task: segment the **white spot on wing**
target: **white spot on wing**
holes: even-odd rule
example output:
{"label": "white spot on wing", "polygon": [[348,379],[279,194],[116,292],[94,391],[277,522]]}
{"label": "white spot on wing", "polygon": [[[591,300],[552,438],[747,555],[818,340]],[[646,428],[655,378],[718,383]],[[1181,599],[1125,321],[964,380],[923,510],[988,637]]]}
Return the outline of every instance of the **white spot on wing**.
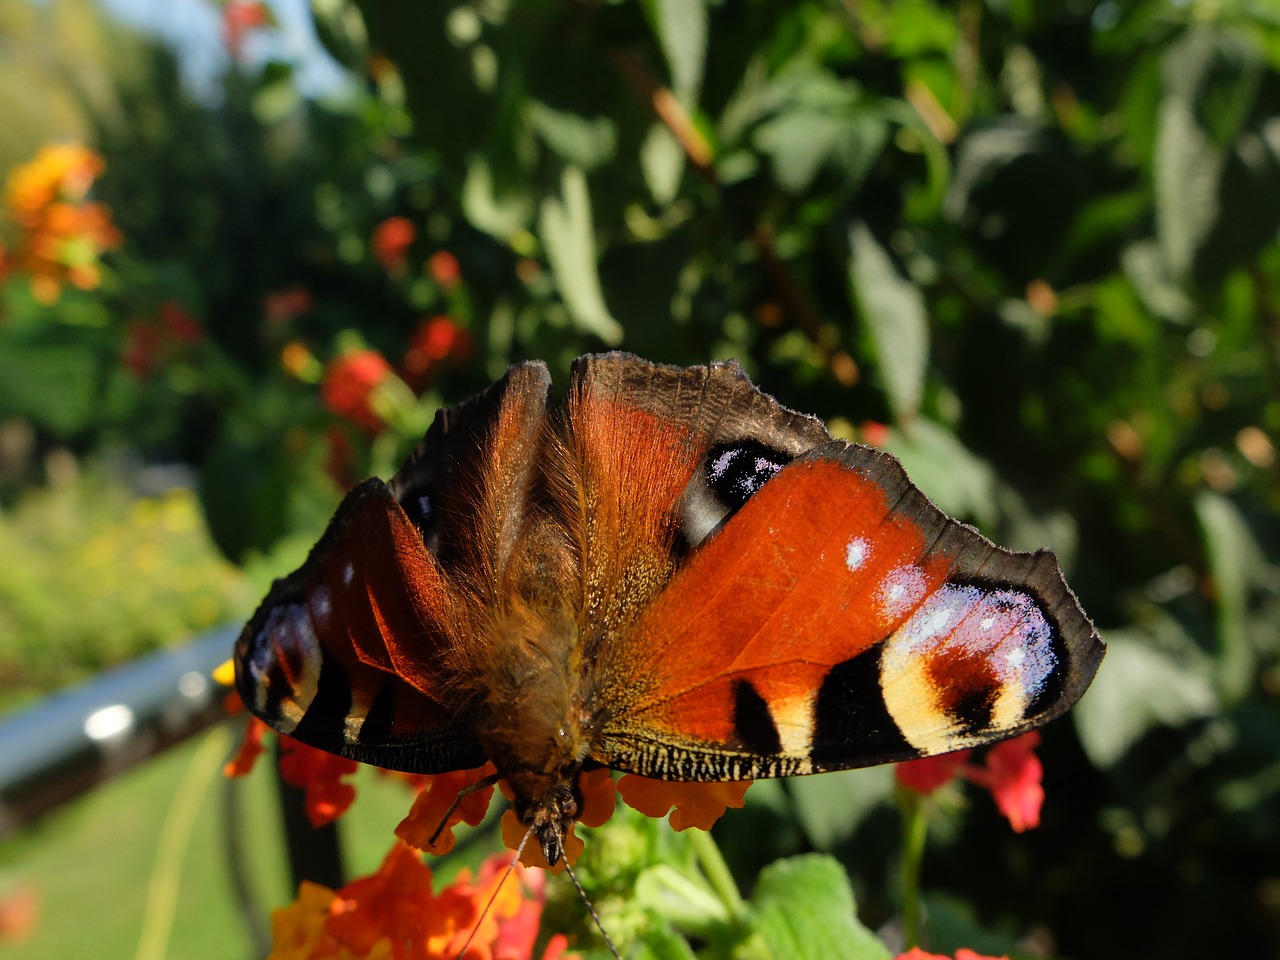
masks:
{"label": "white spot on wing", "polygon": [[892,621],[902,617],[919,604],[927,589],[928,583],[923,570],[915,565],[904,565],[889,572],[885,577],[875,595],[875,600],[883,619]]}
{"label": "white spot on wing", "polygon": [[344,586],[349,586],[352,584],[354,577],[354,569],[352,564],[349,560],[344,566],[342,572],[342,578]]}
{"label": "white spot on wing", "polygon": [[315,588],[309,600],[309,604],[311,615],[317,626],[323,628],[330,617],[332,610],[332,605],[328,590],[321,584]]}
{"label": "white spot on wing", "polygon": [[855,537],[849,543],[846,550],[845,558],[846,566],[851,572],[855,572],[862,567],[871,551],[870,541],[863,537]]}

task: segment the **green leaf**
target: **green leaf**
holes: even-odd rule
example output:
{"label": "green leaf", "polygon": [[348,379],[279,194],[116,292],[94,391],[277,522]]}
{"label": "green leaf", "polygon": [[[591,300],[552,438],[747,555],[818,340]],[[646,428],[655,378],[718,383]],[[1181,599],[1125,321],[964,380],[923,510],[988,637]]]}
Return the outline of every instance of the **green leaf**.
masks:
{"label": "green leaf", "polygon": [[1218,654],[1216,666],[1220,690],[1226,699],[1236,701],[1247,692],[1254,672],[1254,657],[1249,640],[1246,615],[1251,570],[1262,568],[1266,561],[1246,522],[1234,505],[1226,497],[1204,489],[1196,496],[1195,509],[1204,537],[1209,570],[1213,578],[1216,600]]}
{"label": "green leaf", "polygon": [[704,881],[699,882],[670,866],[661,863],[644,870],[636,880],[634,894],[637,902],[647,909],[687,930],[702,932],[713,926],[726,924],[731,919],[724,904]]}
{"label": "green leaf", "polygon": [[642,5],[661,46],[668,67],[673,91],[679,101],[687,107],[692,107],[697,103],[703,77],[708,35],[708,21],[705,0],[648,0]]}
{"label": "green leaf", "polygon": [[468,221],[476,228],[504,240],[508,240],[527,227],[532,219],[533,205],[527,193],[522,189],[503,190],[497,184],[487,159],[479,154],[468,159],[461,197],[463,211]]}
{"label": "green leaf", "polygon": [[[888,140],[890,125],[878,107],[869,107],[858,87],[851,82],[836,80],[828,75],[798,69],[754,96],[754,110],[777,112],[761,121],[754,137],[755,148],[769,157],[775,179],[782,189],[798,195],[809,189],[824,166],[837,172],[844,190],[855,190],[863,181]],[[742,115],[746,103],[733,108]]]}
{"label": "green leaf", "polygon": [[655,922],[643,930],[626,955],[631,960],[696,960],[696,955],[686,940],[669,927],[660,925]]}
{"label": "green leaf", "polygon": [[604,116],[590,119],[571,112],[556,110],[543,103],[534,102],[529,109],[530,122],[537,133],[550,148],[566,162],[589,170],[614,160],[617,136],[615,123]]}
{"label": "green leaf", "polygon": [[838,861],[823,855],[807,855],[775,862],[761,872],[753,900],[755,931],[768,947],[769,955],[794,960],[888,960],[890,953],[874,934],[859,922],[848,877]]}
{"label": "green leaf", "polygon": [[584,331],[595,335],[608,344],[615,345],[622,340],[622,328],[610,313],[605,303],[598,275],[593,223],[586,178],[581,168],[570,166],[565,168],[562,178],[562,198],[548,197],[543,202],[540,219],[540,232],[558,288],[577,326]]}
{"label": "green leaf", "polygon": [[898,271],[890,256],[880,245],[865,223],[857,220],[849,230],[850,253],[849,276],[852,297],[871,335],[890,405],[898,421],[911,421],[917,414],[922,396],[929,351],[929,329],[924,299],[919,289]]}
{"label": "green leaf", "polygon": [[828,850],[851,837],[862,820],[892,796],[894,783],[891,765],[882,765],[865,769],[836,771],[819,776],[794,778],[786,784],[794,806],[796,818],[813,846],[820,850]]}
{"label": "green leaf", "polygon": [[1156,646],[1150,637],[1131,631],[1107,631],[1107,656],[1088,692],[1071,712],[1083,747],[1094,765],[1103,768],[1114,766],[1147,731],[1160,726],[1177,727],[1195,719],[1213,714],[1219,708],[1215,693],[1190,640],[1169,624],[1164,636],[1182,648],[1177,653]]}
{"label": "green leaf", "polygon": [[675,199],[680,186],[685,165],[685,154],[676,138],[665,126],[655,123],[650,128],[641,146],[639,158],[646,185],[656,202],[661,205],[669,204]]}
{"label": "green leaf", "polygon": [[1197,119],[1197,95],[1212,54],[1212,44],[1207,34],[1197,30],[1167,52],[1164,64],[1164,95],[1159,110],[1154,162],[1154,176],[1157,234],[1162,252],[1176,278],[1183,278],[1189,273],[1196,253],[1213,226],[1218,214],[1218,193],[1224,156]]}
{"label": "green leaf", "polygon": [[991,530],[996,518],[994,507],[997,497],[996,475],[991,466],[963,445],[952,432],[932,421],[922,418],[913,422],[910,429],[893,432],[887,449],[900,459],[910,478],[945,512]]}

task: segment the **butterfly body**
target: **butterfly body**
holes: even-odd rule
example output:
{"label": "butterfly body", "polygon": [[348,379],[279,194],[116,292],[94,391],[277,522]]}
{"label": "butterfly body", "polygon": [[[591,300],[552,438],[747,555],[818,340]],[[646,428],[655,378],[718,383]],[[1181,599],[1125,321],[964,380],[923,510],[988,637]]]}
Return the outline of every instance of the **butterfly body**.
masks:
{"label": "butterfly body", "polygon": [[1063,581],[1051,554],[1006,552],[932,507],[888,454],[831,439],[819,421],[785,409],[753,386],[735,363],[675,369],[612,353],[576,362],[565,402],[549,409],[546,367],[522,364],[473,401],[441,412],[414,455],[389,483],[367,480],[349,494],[303,567],[276,584],[236,644],[237,684],[249,707],[279,730],[325,750],[395,769],[434,774],[493,762],[552,864],[581,804],[577,781],[584,767],[602,766],[668,780],[736,780],[819,772],[940,753],[1001,738],[1041,725],[1078,700],[1101,660],[1104,646]]}

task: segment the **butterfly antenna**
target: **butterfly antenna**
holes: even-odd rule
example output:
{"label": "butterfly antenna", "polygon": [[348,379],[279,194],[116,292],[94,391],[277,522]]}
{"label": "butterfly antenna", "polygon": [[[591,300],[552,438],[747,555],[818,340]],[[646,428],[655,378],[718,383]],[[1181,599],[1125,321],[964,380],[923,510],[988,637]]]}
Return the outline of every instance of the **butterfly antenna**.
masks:
{"label": "butterfly antenna", "polygon": [[454,960],[462,960],[484,919],[492,907],[503,886],[512,873],[533,830],[529,827],[513,857],[473,925],[470,933],[457,954]]}
{"label": "butterfly antenna", "polygon": [[622,960],[621,956],[606,930],[580,882],[577,877],[567,859],[562,856],[566,872],[576,889],[591,918],[600,932],[614,960]]}

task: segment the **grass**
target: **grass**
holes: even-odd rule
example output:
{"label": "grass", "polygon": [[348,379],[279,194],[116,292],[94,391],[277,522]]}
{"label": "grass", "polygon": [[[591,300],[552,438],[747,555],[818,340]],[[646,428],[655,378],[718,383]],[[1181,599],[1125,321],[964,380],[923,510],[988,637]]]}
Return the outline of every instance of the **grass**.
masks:
{"label": "grass", "polygon": [[[0,889],[34,888],[40,901],[36,928],[23,939],[2,944],[5,960],[68,957],[205,960],[252,957],[255,952],[232,892],[223,819],[225,783],[218,772],[235,738],[230,728],[222,726],[164,754],[45,818],[42,822],[0,845]],[[291,899],[275,787],[268,762],[260,762],[250,776],[232,786],[244,790],[241,807],[252,880],[263,916]],[[392,844],[394,826],[408,810],[412,797],[404,785],[363,769],[357,778],[358,800],[342,823],[345,860],[350,878],[374,870]],[[165,901],[172,898],[172,926],[165,932]],[[190,831],[180,830],[183,810],[191,810]],[[176,846],[161,842],[178,836]]]}

